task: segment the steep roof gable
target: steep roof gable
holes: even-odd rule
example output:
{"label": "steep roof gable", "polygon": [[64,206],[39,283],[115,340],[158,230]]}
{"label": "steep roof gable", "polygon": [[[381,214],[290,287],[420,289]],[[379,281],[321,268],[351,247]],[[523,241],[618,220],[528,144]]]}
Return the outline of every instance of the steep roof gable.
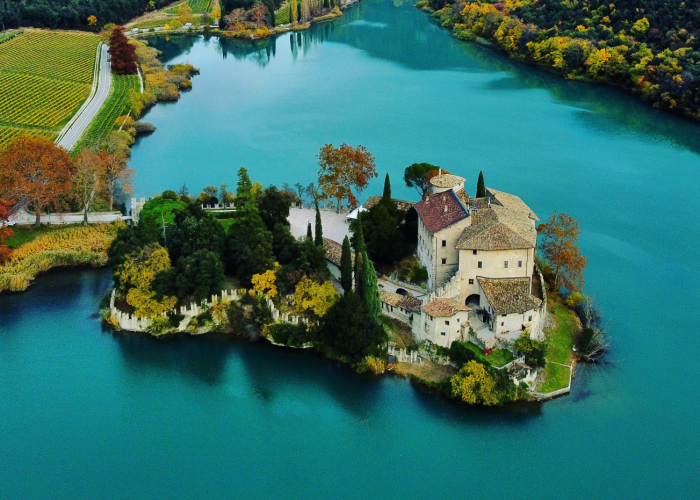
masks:
{"label": "steep roof gable", "polygon": [[530,284],[528,278],[501,278],[497,279],[477,277],[478,282],[490,304],[496,314],[502,314],[521,313],[538,308],[542,301],[529,293]]}
{"label": "steep roof gable", "polygon": [[449,190],[444,192],[426,197],[426,199],[416,204],[415,208],[419,216],[431,234],[441,230],[464,219],[469,216],[468,212],[452,190]]}

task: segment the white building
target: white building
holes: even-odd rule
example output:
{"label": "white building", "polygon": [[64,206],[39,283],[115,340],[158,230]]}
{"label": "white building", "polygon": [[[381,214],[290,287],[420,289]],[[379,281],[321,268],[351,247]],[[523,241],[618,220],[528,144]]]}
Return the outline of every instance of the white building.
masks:
{"label": "white building", "polygon": [[438,345],[449,346],[454,339],[466,340],[474,331],[480,344],[491,347],[514,341],[526,328],[534,338],[541,338],[544,315],[543,293],[534,263],[537,240],[536,223],[539,219],[519,197],[489,188],[484,198],[470,198],[464,189],[464,178],[444,173],[431,179],[431,194],[415,205],[419,218],[417,255],[420,262],[429,272],[428,286],[429,298],[422,308],[422,320],[418,328],[414,325],[414,334],[419,341],[425,338]]}

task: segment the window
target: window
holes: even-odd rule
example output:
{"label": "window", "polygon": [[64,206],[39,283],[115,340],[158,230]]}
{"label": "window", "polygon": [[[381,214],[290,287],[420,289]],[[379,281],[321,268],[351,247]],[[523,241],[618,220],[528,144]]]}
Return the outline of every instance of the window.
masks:
{"label": "window", "polygon": [[469,279],[469,284],[472,285],[474,284],[474,279]]}
{"label": "window", "polygon": [[446,264],[446,258],[442,258],[441,261],[441,262],[443,265]]}
{"label": "window", "polygon": [[450,326],[448,325],[450,324],[448,320],[445,320],[445,325],[446,325]]}
{"label": "window", "polygon": [[527,321],[531,322],[532,320],[532,316],[529,316],[529,320]]}
{"label": "window", "polygon": [[441,335],[444,336],[447,334],[445,332],[441,332]]}
{"label": "window", "polygon": [[442,240],[442,245],[440,246],[445,247],[446,247],[446,242],[447,244],[446,240]]}
{"label": "window", "polygon": [[478,263],[478,268],[482,268],[482,263],[480,260]]}
{"label": "window", "polygon": [[509,266],[509,265],[508,261],[504,261],[504,268],[508,268]]}
{"label": "window", "polygon": [[503,323],[502,321],[501,326],[504,326],[504,322]]}
{"label": "window", "polygon": [[518,261],[518,267],[522,267],[522,261]]}
{"label": "window", "polygon": [[507,314],[504,314],[501,316],[506,317],[507,317]]}
{"label": "window", "polygon": [[475,250],[477,249],[473,250],[473,255],[477,255],[477,250]]}

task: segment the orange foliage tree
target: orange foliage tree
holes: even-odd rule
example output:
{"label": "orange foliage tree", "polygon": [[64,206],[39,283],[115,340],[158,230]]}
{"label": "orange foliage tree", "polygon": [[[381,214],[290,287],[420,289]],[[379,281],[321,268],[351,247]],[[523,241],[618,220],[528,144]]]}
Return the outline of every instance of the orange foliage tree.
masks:
{"label": "orange foliage tree", "polygon": [[124,155],[118,152],[109,152],[103,149],[99,152],[99,157],[101,164],[101,172],[104,177],[103,182],[104,191],[109,203],[110,210],[113,210],[115,195],[118,189],[127,194],[131,192],[131,187],[130,180],[133,175],[133,170],[127,167],[128,158]]}
{"label": "orange foliage tree", "polygon": [[100,188],[102,176],[100,158],[97,153],[88,148],[83,148],[76,157],[74,162],[75,170],[75,175],[73,181],[74,194],[78,202],[81,204],[84,218],[83,222],[84,226],[88,224],[88,217],[87,215],[91,208],[94,199]]}
{"label": "orange foliage tree", "polygon": [[319,173],[319,187],[327,197],[337,200],[337,213],[339,213],[342,200],[346,198],[351,205],[357,205],[357,199],[352,192],[353,187],[357,190],[359,195],[373,177],[377,177],[374,156],[359,144],[356,149],[344,143],[338,148],[334,148],[332,144],[327,144],[322,147],[318,155],[320,168]]}
{"label": "orange foliage tree", "polygon": [[3,224],[9,219],[9,203],[0,199],[0,266],[10,255],[12,251],[5,242],[5,239],[14,236],[14,232],[8,227]]}
{"label": "orange foliage tree", "polygon": [[544,238],[540,246],[545,258],[555,270],[554,288],[563,287],[573,292],[581,290],[584,285],[583,272],[587,262],[587,258],[582,256],[576,243],[580,233],[579,222],[563,213],[559,215],[555,212],[547,222],[538,226],[537,231]]}
{"label": "orange foliage tree", "polygon": [[65,149],[58,147],[50,140],[42,137],[34,137],[24,134],[15,139],[0,157],[0,185],[7,199],[16,202],[26,201],[36,214],[36,225],[40,225],[40,218],[43,211],[50,206],[56,208],[62,205],[65,198],[70,192],[72,186],[73,170],[73,165],[69,156]]}

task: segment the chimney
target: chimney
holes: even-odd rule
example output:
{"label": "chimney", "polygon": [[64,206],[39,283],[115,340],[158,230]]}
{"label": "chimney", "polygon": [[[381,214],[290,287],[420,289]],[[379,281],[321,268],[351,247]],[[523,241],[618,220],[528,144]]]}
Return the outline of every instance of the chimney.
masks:
{"label": "chimney", "polygon": [[441,176],[442,175],[441,170],[441,168],[439,168],[439,172],[438,176]]}
{"label": "chimney", "polygon": [[429,203],[429,195],[427,195],[426,198],[426,204]]}
{"label": "chimney", "polygon": [[444,213],[447,213],[448,211],[448,207],[446,204],[444,207]]}

